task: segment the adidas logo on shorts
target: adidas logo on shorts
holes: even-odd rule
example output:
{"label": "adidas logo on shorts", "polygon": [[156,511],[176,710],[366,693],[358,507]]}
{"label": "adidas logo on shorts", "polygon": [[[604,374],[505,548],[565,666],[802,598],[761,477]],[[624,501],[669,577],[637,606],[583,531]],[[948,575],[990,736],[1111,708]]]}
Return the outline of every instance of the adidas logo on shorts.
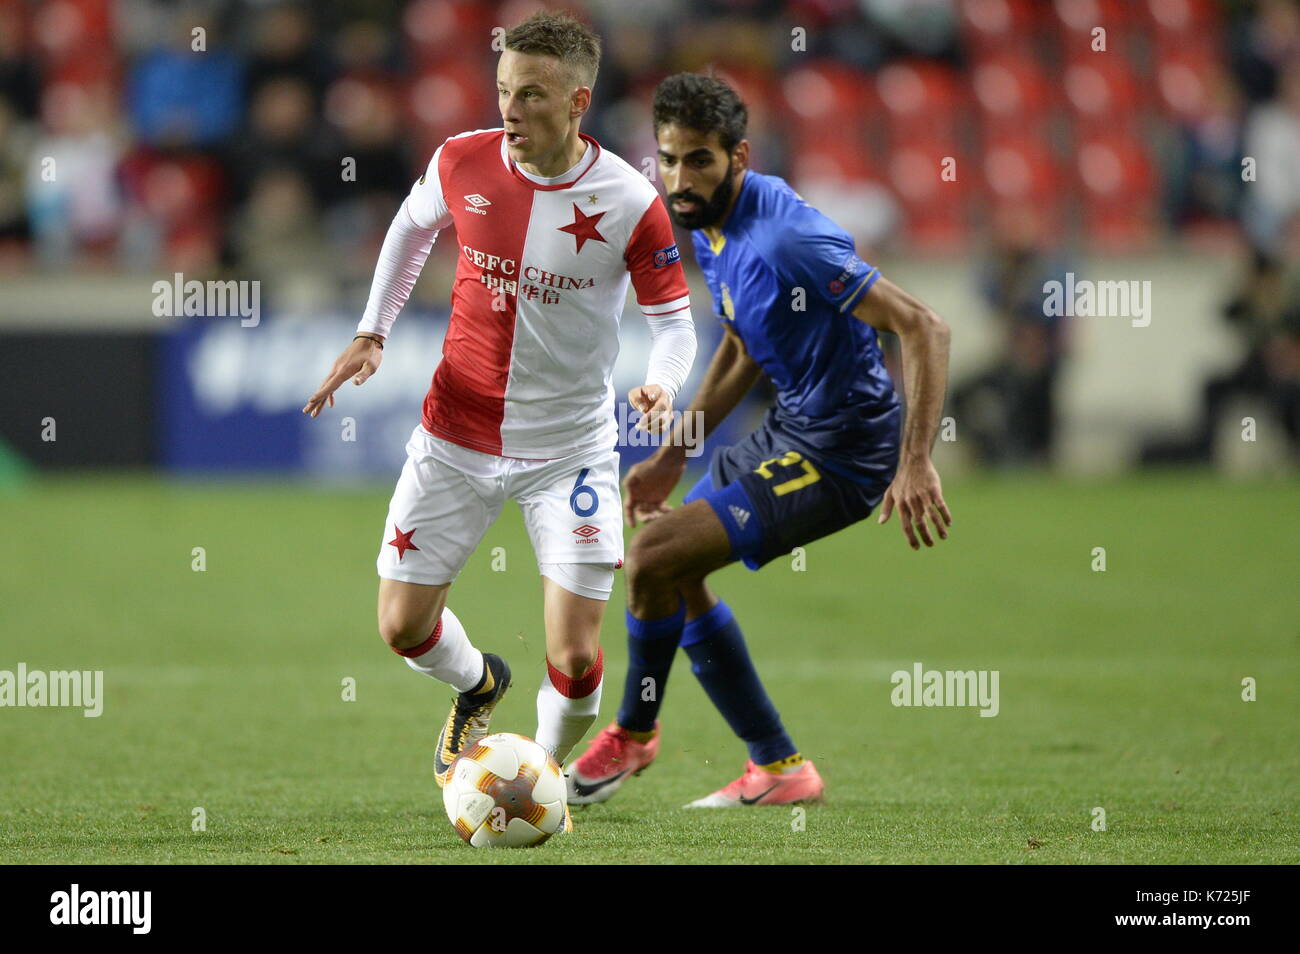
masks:
{"label": "adidas logo on shorts", "polygon": [[750,516],[749,512],[735,505],[730,505],[729,509],[733,517],[736,521],[739,529],[743,530],[747,521]]}

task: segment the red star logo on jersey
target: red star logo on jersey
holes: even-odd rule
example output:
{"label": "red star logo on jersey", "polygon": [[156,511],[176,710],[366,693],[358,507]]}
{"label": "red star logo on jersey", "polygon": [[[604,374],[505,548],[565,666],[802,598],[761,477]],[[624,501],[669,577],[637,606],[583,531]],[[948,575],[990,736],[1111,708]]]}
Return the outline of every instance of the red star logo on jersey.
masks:
{"label": "red star logo on jersey", "polygon": [[596,224],[606,213],[602,212],[589,216],[585,215],[575,202],[573,208],[575,215],[575,221],[570,225],[558,227],[558,230],[575,235],[576,251],[580,253],[586,241],[591,240],[603,242],[608,241],[597,231]]}
{"label": "red star logo on jersey", "polygon": [[396,536],[394,540],[387,542],[397,548],[400,562],[407,549],[419,551],[419,548],[412,543],[411,539],[415,531],[414,529],[404,533],[400,528],[395,525]]}

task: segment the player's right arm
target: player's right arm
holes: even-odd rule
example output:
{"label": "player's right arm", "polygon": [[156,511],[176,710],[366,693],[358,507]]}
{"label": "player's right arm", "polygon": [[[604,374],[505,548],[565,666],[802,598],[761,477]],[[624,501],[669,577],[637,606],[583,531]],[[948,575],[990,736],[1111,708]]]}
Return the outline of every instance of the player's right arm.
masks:
{"label": "player's right arm", "polygon": [[[691,404],[684,415],[698,415],[703,428],[691,431],[695,439],[702,442],[734,409],[762,375],[762,369],[748,354],[742,341],[730,325],[724,325],[725,332]],[[624,508],[627,525],[635,527],[638,520],[650,521],[672,509],[664,503],[684,472],[686,465],[685,416],[676,422],[670,435],[655,454],[630,468],[624,481]]]}
{"label": "player's right arm", "polygon": [[315,418],[326,405],[334,407],[334,392],[349,379],[359,386],[379,369],[385,341],[423,268],[439,231],[452,223],[452,217],[441,188],[439,170],[442,146],[435,152],[424,174],[416,183],[393,219],[380,252],[365,312],[357,328],[357,336],[339,356],[316,392],[308,400],[302,411]]}
{"label": "player's right arm", "polygon": [[950,332],[946,323],[927,306],[884,278],[856,254],[852,237],[817,210],[807,207],[794,215],[792,224],[774,234],[773,258],[778,274],[790,288],[801,287],[822,298],[826,304],[878,330],[897,334],[901,343],[907,411],[897,472],[882,499],[880,523],[887,521],[893,509],[898,509],[904,536],[913,549],[935,545],[926,523],[927,515],[941,540],[947,538],[952,517],[943,499],[940,478],[929,456],[937,432],[946,388]]}
{"label": "player's right arm", "polygon": [[953,519],[942,494],[941,480],[929,456],[939,427],[946,389],[950,336],[949,327],[936,313],[901,288],[882,278],[875,284],[870,294],[862,297],[853,312],[856,318],[879,330],[896,334],[900,341],[904,374],[904,389],[908,405],[897,471],[883,498],[879,520],[883,525],[897,508],[904,535],[914,550],[935,545],[927,524],[927,516],[941,539],[946,539]]}

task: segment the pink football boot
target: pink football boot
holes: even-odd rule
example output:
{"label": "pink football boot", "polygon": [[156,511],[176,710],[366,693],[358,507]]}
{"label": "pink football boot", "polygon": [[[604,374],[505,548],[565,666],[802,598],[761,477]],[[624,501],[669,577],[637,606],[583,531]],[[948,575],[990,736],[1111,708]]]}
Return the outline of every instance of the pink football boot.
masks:
{"label": "pink football boot", "polygon": [[655,726],[656,735],[643,744],[630,738],[625,730],[615,723],[605,728],[590,744],[586,752],[572,764],[566,774],[569,804],[583,805],[601,802],[610,799],[629,776],[639,774],[654,761],[659,749],[658,722]]}
{"label": "pink football boot", "polygon": [[758,805],[789,804],[822,800],[824,793],[824,783],[812,762],[805,760],[795,771],[779,774],[766,771],[749,760],[743,775],[720,790],[688,804],[685,808],[731,807]]}

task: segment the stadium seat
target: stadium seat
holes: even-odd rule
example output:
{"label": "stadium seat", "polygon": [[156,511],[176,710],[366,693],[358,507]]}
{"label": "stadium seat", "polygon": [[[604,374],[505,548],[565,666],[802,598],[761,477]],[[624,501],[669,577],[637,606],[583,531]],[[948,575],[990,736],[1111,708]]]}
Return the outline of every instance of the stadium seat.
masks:
{"label": "stadium seat", "polygon": [[1067,60],[1094,52],[1094,32],[1098,27],[1105,30],[1105,51],[1131,55],[1134,39],[1142,34],[1148,25],[1143,17],[1137,0],[1053,0],[1051,5],[1056,23],[1057,36],[1063,56]]}
{"label": "stadium seat", "polygon": [[1025,54],[1001,53],[976,59],[971,69],[971,86],[981,123],[987,134],[997,135],[1028,132],[1037,135],[1046,135],[1052,107],[1056,105],[1057,97],[1036,59]]}
{"label": "stadium seat", "polygon": [[1064,185],[1058,163],[1040,139],[1028,136],[1012,137],[987,137],[980,161],[981,183],[991,201],[996,204],[1033,202],[1037,203],[1048,202],[1060,194]]}
{"label": "stadium seat", "polygon": [[885,66],[876,76],[876,90],[883,107],[893,142],[924,142],[940,143],[951,140],[955,134],[958,117],[969,106],[964,80],[951,68],[930,61],[903,61]]}
{"label": "stadium seat", "polygon": [[44,74],[45,85],[70,84],[89,89],[98,86],[108,86],[113,88],[115,96],[120,92],[122,80],[121,61],[110,50],[96,49],[46,67]]}
{"label": "stadium seat", "polygon": [[781,81],[781,101],[793,124],[798,128],[833,126],[862,118],[866,114],[879,112],[880,106],[869,76],[849,66],[832,61],[817,61],[790,72]]}
{"label": "stadium seat", "polygon": [[322,103],[322,116],[337,127],[351,127],[356,126],[364,114],[376,108],[393,108],[402,101],[402,91],[397,84],[386,77],[358,71],[341,76],[333,81],[326,90]]}
{"label": "stadium seat", "polygon": [[1088,236],[1096,245],[1110,249],[1122,249],[1144,244],[1153,238],[1152,225],[1155,219],[1156,182],[1146,148],[1135,135],[1115,134],[1080,138],[1075,154],[1075,171],[1081,190],[1080,203]]}
{"label": "stadium seat", "polygon": [[1194,121],[1205,116],[1211,107],[1215,85],[1229,81],[1223,74],[1224,66],[1216,57],[1207,57],[1193,50],[1169,52],[1160,56],[1155,66],[1155,82],[1161,108],[1172,118],[1182,121]]}
{"label": "stadium seat", "polygon": [[967,48],[977,59],[994,54],[1025,49],[1039,38],[1044,30],[1046,6],[1041,0],[962,0],[960,11],[962,38]]}
{"label": "stadium seat", "polygon": [[36,50],[47,63],[59,63],[96,50],[110,49],[113,43],[112,26],[113,13],[111,0],[50,0],[37,6],[33,23],[33,34]]}
{"label": "stadium seat", "polygon": [[408,49],[417,64],[432,66],[442,63],[449,57],[462,57],[488,48],[493,28],[498,22],[492,5],[473,2],[469,0],[416,0],[405,9],[402,19],[402,29]]}
{"label": "stadium seat", "polygon": [[1134,0],[1051,0],[1050,6],[1059,29],[1068,33],[1089,36],[1095,26],[1132,28],[1141,23],[1143,15],[1140,4]]}
{"label": "stadium seat", "polygon": [[882,178],[862,141],[842,135],[834,140],[796,138],[791,150],[791,163],[792,179],[799,181],[807,179],[850,181]]}
{"label": "stadium seat", "polygon": [[1177,39],[1185,41],[1192,40],[1220,28],[1220,12],[1213,0],[1144,0],[1142,5],[1158,36],[1170,40]]}
{"label": "stadium seat", "polygon": [[33,47],[41,60],[44,85],[71,84],[88,88],[100,84],[108,83],[117,88],[121,80],[121,61],[113,42],[111,4],[106,0],[56,0],[37,6],[31,21]]}
{"label": "stadium seat", "polygon": [[463,131],[482,128],[492,120],[494,103],[491,93],[491,78],[476,60],[454,59],[424,70],[409,86],[406,93],[407,109],[423,143],[435,148],[449,136]]}
{"label": "stadium seat", "polygon": [[[971,199],[978,192],[977,171],[955,140],[941,140],[932,137],[910,141],[893,141],[889,150],[886,179],[904,211],[907,238],[919,246],[931,249],[953,248],[966,238],[970,223]],[[956,179],[944,177],[945,168],[952,168]],[[954,164],[945,166],[946,159],[956,160]]]}
{"label": "stadium seat", "polygon": [[883,115],[868,76],[852,69],[832,66],[813,65],[793,72],[782,80],[777,104],[780,108],[780,119],[791,139],[791,152],[795,157],[810,150],[834,156],[834,164],[845,169],[870,165],[869,154],[882,136]]}
{"label": "stadium seat", "polygon": [[[969,231],[970,198],[975,190],[963,137],[963,119],[969,112],[970,98],[957,74],[951,68],[934,63],[908,60],[886,66],[877,74],[875,88],[881,102],[887,136],[886,180],[904,210],[907,237],[921,247],[938,250],[952,248],[963,240]],[[947,159],[955,159],[956,181],[946,181],[942,176]]]}
{"label": "stadium seat", "polygon": [[198,155],[175,157],[141,146],[123,160],[121,167],[123,186],[129,198],[140,205],[149,215],[170,226],[192,219],[210,217],[221,202],[225,184],[224,175],[217,161],[210,157]]}
{"label": "stadium seat", "polygon": [[1126,132],[1134,132],[1143,118],[1143,108],[1149,97],[1149,84],[1139,84],[1128,64],[1122,57],[1085,54],[1068,59],[1064,72],[1063,83],[1066,102],[1070,109],[1072,119],[1081,134],[1103,133],[1121,128]]}

